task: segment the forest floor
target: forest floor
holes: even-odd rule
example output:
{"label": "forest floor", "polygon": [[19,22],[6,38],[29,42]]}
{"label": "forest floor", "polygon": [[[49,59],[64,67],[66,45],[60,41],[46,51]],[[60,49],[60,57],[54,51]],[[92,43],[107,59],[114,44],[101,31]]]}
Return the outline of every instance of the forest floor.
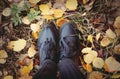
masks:
{"label": "forest floor", "polygon": [[82,73],[85,75],[87,79],[120,79],[120,25],[120,0],[0,0],[0,79],[32,79],[33,75],[40,69],[39,64],[40,64],[39,59],[37,46],[37,42],[40,31],[44,28],[44,24],[53,22],[58,30],[60,29],[63,23],[68,22],[74,22],[77,26],[79,32],[80,46],[80,51],[74,58],[74,60],[76,64]]}

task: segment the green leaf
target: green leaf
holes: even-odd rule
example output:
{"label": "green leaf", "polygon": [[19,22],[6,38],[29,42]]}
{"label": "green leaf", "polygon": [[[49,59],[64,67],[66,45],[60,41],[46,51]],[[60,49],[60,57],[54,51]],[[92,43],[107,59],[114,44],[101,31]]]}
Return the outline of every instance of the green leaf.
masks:
{"label": "green leaf", "polygon": [[21,12],[18,6],[16,5],[18,4],[14,4],[11,6],[11,10],[13,14],[20,13]]}
{"label": "green leaf", "polygon": [[31,12],[27,15],[30,22],[31,21],[35,20],[35,19],[40,13],[40,11],[34,11],[36,12]]}

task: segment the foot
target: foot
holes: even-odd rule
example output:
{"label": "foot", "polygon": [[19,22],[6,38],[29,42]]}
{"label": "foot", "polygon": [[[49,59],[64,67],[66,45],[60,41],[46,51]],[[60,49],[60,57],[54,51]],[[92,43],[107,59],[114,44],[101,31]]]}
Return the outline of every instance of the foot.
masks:
{"label": "foot", "polygon": [[69,22],[68,22],[64,24],[63,24],[62,28],[60,30],[60,43],[59,41],[60,49],[60,59],[66,58],[70,58],[74,56],[77,52],[79,48],[78,49],[79,45],[79,39],[77,31],[76,32],[77,29],[75,25]]}
{"label": "foot", "polygon": [[55,58],[57,53],[56,51],[57,43],[56,45],[57,40],[57,36],[56,33],[57,33],[55,28],[54,25],[48,24],[49,25],[45,25],[45,26],[42,30],[39,36],[38,41],[38,48],[40,60],[40,65],[44,60],[49,59],[54,61],[57,59]]}

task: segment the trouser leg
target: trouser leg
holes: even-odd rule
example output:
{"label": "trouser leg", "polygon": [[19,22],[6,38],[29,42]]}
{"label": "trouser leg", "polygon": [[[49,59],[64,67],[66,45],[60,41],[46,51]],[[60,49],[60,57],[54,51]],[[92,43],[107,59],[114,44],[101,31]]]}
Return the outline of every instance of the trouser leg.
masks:
{"label": "trouser leg", "polygon": [[41,65],[41,67],[39,71],[34,75],[33,79],[56,79],[56,74],[57,76],[56,72],[57,74],[57,67],[56,63],[50,60],[45,60]]}
{"label": "trouser leg", "polygon": [[71,59],[62,59],[59,63],[58,65],[60,74],[60,79],[85,79],[84,75],[80,72],[80,69],[79,71],[77,67]]}

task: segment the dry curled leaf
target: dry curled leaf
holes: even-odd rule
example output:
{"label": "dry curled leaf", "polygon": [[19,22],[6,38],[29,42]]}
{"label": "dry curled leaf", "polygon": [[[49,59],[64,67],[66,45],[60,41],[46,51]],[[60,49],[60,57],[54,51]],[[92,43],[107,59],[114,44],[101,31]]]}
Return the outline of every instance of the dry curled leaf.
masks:
{"label": "dry curled leaf", "polygon": [[93,71],[90,75],[88,79],[103,79],[103,73],[97,71]]}
{"label": "dry curled leaf", "polygon": [[110,57],[108,57],[105,61],[105,65],[107,66],[103,68],[107,68],[105,70],[109,72],[113,72],[120,71],[120,63],[116,60],[114,59],[116,58]]}
{"label": "dry curled leaf", "polygon": [[13,76],[9,75],[7,76],[6,76],[2,79],[13,79]]}
{"label": "dry curled leaf", "polygon": [[110,38],[115,39],[116,38],[116,34],[109,28],[106,32],[106,36]]}
{"label": "dry curled leaf", "polygon": [[103,68],[104,64],[104,60],[101,58],[98,57],[94,59],[92,64],[94,64],[92,65],[96,68],[101,68],[99,69]]}
{"label": "dry curled leaf", "polygon": [[10,16],[11,14],[11,9],[9,8],[5,8],[2,13],[4,16]]}
{"label": "dry curled leaf", "polygon": [[68,8],[68,10],[73,10],[77,9],[78,4],[77,0],[67,0],[66,3],[66,8]]}

